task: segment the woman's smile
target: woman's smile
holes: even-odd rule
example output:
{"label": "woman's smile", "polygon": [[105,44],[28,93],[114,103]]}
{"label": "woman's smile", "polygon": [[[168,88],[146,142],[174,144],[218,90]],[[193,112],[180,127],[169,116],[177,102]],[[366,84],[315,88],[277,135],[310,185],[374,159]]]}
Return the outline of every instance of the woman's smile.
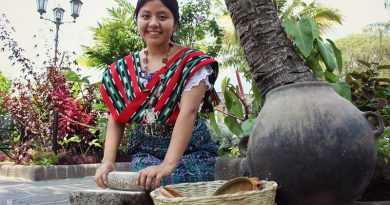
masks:
{"label": "woman's smile", "polygon": [[147,42],[148,46],[165,45],[169,42],[172,35],[174,31],[175,25],[175,21],[174,16],[170,10],[160,1],[154,0],[155,1],[150,1],[145,4],[140,10],[138,14],[137,20],[137,24],[141,37]]}

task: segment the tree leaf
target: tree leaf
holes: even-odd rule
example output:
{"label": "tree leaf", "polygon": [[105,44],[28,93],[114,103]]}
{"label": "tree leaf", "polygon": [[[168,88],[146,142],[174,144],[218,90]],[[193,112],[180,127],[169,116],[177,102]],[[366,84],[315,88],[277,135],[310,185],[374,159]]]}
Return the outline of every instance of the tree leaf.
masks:
{"label": "tree leaf", "polygon": [[350,87],[344,82],[339,82],[332,84],[333,88],[338,94],[346,99],[351,102],[352,102],[352,96]]}
{"label": "tree leaf", "polygon": [[308,19],[309,22],[311,26],[311,30],[313,39],[312,41],[315,41],[313,40],[320,37],[320,30],[318,26],[318,25],[313,18],[307,16],[303,16],[302,19]]}
{"label": "tree leaf", "polygon": [[378,70],[381,69],[390,69],[390,65],[379,65],[377,68]]}
{"label": "tree leaf", "polygon": [[354,72],[349,73],[349,76],[351,76],[356,79],[361,79],[365,77],[364,73],[362,73],[354,71]]}
{"label": "tree leaf", "polygon": [[243,130],[243,135],[250,135],[255,121],[257,119],[253,118],[250,118],[248,119],[241,124],[242,132]]}
{"label": "tree leaf", "polygon": [[333,73],[329,72],[330,71],[325,71],[325,78],[328,82],[335,83],[339,81],[339,80],[338,76]]}
{"label": "tree leaf", "polygon": [[67,80],[74,82],[79,82],[80,80],[78,74],[73,71],[69,70],[63,70],[61,73],[64,75]]}
{"label": "tree leaf", "polygon": [[233,99],[231,93],[232,92],[228,90],[230,89],[223,89],[223,93],[224,97],[225,105],[228,111],[230,111],[232,107],[233,103]]}
{"label": "tree leaf", "polygon": [[252,111],[256,113],[258,113],[261,108],[263,101],[263,99],[261,93],[254,80],[252,78],[251,82],[251,86],[253,94],[253,98],[254,96],[252,103]]}
{"label": "tree leaf", "polygon": [[296,22],[295,20],[289,19],[285,19],[283,23],[285,28],[288,35],[292,37],[294,43],[298,48],[305,58],[307,58],[310,54],[313,48],[313,42],[314,40],[312,30],[312,23],[311,23],[309,18],[307,18],[303,17],[300,22]]}
{"label": "tree leaf", "polygon": [[328,72],[333,72],[337,67],[336,57],[334,53],[333,48],[329,43],[325,42],[324,42],[320,39],[316,39],[319,50],[320,55],[326,66]]}
{"label": "tree leaf", "polygon": [[224,121],[227,126],[232,133],[238,136],[240,136],[242,134],[242,130],[240,124],[237,122],[237,118],[230,116],[226,116],[228,117],[225,117]]}
{"label": "tree leaf", "polygon": [[379,82],[390,83],[390,78],[374,78],[375,80]]}
{"label": "tree leaf", "polygon": [[243,105],[237,96],[231,92],[230,92],[227,94],[231,96],[231,99],[233,99],[232,104],[230,108],[231,109],[228,109],[229,112],[242,119],[244,117],[243,106]]}
{"label": "tree leaf", "polygon": [[108,110],[105,104],[101,103],[95,103],[97,104],[93,104],[92,107],[93,110],[105,111],[109,111]]}
{"label": "tree leaf", "polygon": [[84,77],[80,80],[83,82],[87,84],[90,84],[90,82],[88,78],[91,76],[87,76],[85,77]]}
{"label": "tree leaf", "polygon": [[236,116],[236,117],[243,118],[244,115],[242,107],[243,107],[239,98],[232,92],[238,92],[239,89],[232,86],[231,85],[232,90],[231,91],[228,87],[230,79],[231,78],[225,78],[222,83],[221,87],[223,92],[225,103],[226,108],[228,111],[230,113]]}
{"label": "tree leaf", "polygon": [[321,79],[324,79],[324,72],[322,66],[320,65],[318,57],[317,58],[312,56],[308,56],[310,57],[306,59],[309,66],[316,76]]}
{"label": "tree leaf", "polygon": [[329,39],[326,40],[332,45],[334,53],[336,58],[337,64],[337,66],[339,73],[342,73],[343,65],[342,57],[342,53],[337,47],[333,41]]}
{"label": "tree leaf", "polygon": [[368,67],[369,69],[371,67],[371,63],[369,63],[363,60],[358,60],[356,61]]}
{"label": "tree leaf", "polygon": [[209,114],[210,126],[216,133],[218,137],[222,137],[222,133],[218,126],[217,122],[216,121],[215,114],[214,112],[210,112]]}

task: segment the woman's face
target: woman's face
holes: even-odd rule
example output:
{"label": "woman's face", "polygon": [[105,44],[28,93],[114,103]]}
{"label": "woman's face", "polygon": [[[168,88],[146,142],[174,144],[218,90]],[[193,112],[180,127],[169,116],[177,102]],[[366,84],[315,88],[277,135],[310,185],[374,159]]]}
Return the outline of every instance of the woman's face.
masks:
{"label": "woman's face", "polygon": [[175,21],[174,16],[170,10],[159,0],[153,0],[143,5],[139,11],[137,18],[137,24],[138,30],[142,38],[146,41],[147,45],[151,45],[155,46],[162,45],[166,45],[170,40],[172,34],[173,34],[175,26]]}

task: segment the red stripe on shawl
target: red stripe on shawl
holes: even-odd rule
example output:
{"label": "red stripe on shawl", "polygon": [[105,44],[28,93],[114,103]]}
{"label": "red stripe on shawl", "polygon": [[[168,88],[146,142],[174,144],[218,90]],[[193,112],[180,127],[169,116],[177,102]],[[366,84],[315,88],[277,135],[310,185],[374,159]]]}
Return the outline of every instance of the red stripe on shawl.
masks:
{"label": "red stripe on shawl", "polygon": [[[206,59],[208,60],[203,60],[200,64],[196,65],[195,68],[192,69],[184,84],[184,88],[185,87],[187,82],[194,74],[197,71],[204,66],[210,64],[214,62],[216,62],[216,60],[212,59]],[[180,111],[179,106],[176,106],[175,109],[169,117],[167,121],[167,123],[172,123],[176,122],[176,120],[179,115]],[[218,104],[216,99],[213,105]],[[211,91],[210,93],[212,93]],[[204,61],[206,62],[203,62]]]}
{"label": "red stripe on shawl", "polygon": [[110,99],[106,90],[103,84],[104,83],[101,83],[100,88],[100,92],[103,100],[107,106],[114,120],[116,120],[118,118],[118,114],[116,110],[113,105],[113,103]]}
{"label": "red stripe on shawl", "polygon": [[211,63],[217,62],[217,61],[211,58],[208,58],[203,60],[193,68],[190,72],[189,76],[187,78],[185,84],[184,82],[184,86],[186,86],[188,80],[191,79],[191,78],[198,70],[206,65],[213,64]]}
{"label": "red stripe on shawl", "polygon": [[171,94],[178,81],[182,75],[183,69],[190,59],[204,53],[198,52],[192,52],[187,55],[182,59],[175,72],[171,78],[166,86],[164,91],[160,97],[158,102],[156,103],[155,107],[155,111],[161,111],[163,108],[165,104],[165,103]]}
{"label": "red stripe on shawl", "polygon": [[[145,91],[141,91],[141,88],[140,88],[137,80],[136,71],[133,61],[127,58],[126,57],[126,62],[128,62],[130,72],[132,77],[132,81],[133,85],[137,88],[135,91],[139,91],[139,95],[138,93],[135,98],[130,104],[126,106],[125,110],[119,115],[122,116],[118,119],[125,119],[125,116],[127,116],[127,121],[137,112],[140,107],[147,99],[150,94],[150,93],[153,88],[160,80],[160,75],[161,73],[165,73],[172,63],[173,63],[185,52],[191,48],[185,47],[175,54],[167,63],[165,67],[159,69],[148,83]],[[157,111],[159,110],[154,110]]]}
{"label": "red stripe on shawl", "polygon": [[[155,85],[155,84],[159,82],[161,73],[163,73],[165,74],[171,65],[173,63],[185,52],[191,48],[188,47],[186,47],[182,49],[169,60],[166,65],[163,69],[159,69],[149,82],[148,81],[147,87],[148,93],[152,90]],[[169,91],[169,95],[165,95],[165,94],[167,90],[168,92],[167,85],[162,94],[159,98],[158,101],[154,107],[155,108],[155,112],[160,112],[163,107],[164,104],[167,99],[167,96],[169,96],[171,92],[170,92]],[[142,123],[145,123],[145,120],[143,120]],[[172,91],[173,88],[171,88],[171,91]],[[181,65],[180,63],[179,67]],[[175,74],[177,73],[176,71]]]}
{"label": "red stripe on shawl", "polygon": [[[205,55],[203,52],[197,51],[189,54],[184,58],[178,67],[175,73],[167,85],[158,102],[155,106],[155,111],[160,111],[164,108],[165,103],[171,94],[174,88],[181,76],[183,72],[184,67],[188,62],[190,59],[196,56],[201,56]],[[201,68],[206,65],[216,62],[216,60],[209,58],[210,59],[205,59],[201,61],[191,70],[189,75],[186,79],[184,85],[185,88],[186,83],[193,75],[195,73]],[[168,125],[170,123],[174,123],[176,120],[180,111],[179,106],[176,106],[167,121]]]}
{"label": "red stripe on shawl", "polygon": [[[169,68],[171,65],[173,63],[185,52],[189,49],[191,49],[188,47],[186,47],[182,49],[177,53],[167,62],[166,66],[161,68],[153,75],[152,79],[148,82],[147,87],[148,90],[152,90],[155,85],[159,82],[160,78],[160,74],[162,73],[166,73]],[[156,109],[155,111],[157,111]]]}
{"label": "red stripe on shawl", "polygon": [[121,96],[123,99],[125,104],[128,104],[129,101],[128,101],[126,93],[122,82],[120,78],[118,72],[117,74],[116,64],[114,63],[113,62],[110,66],[111,75],[115,85],[117,86],[119,93],[120,91]]}
{"label": "red stripe on shawl", "polygon": [[175,106],[174,110],[170,116],[167,121],[167,124],[174,124],[176,121],[180,111],[179,106]]}
{"label": "red stripe on shawl", "polygon": [[124,123],[128,122],[131,117],[135,114],[143,103],[144,103],[148,96],[148,94],[141,92],[131,101],[131,103],[127,105],[125,109],[121,112],[117,120],[118,121]]}
{"label": "red stripe on shawl", "polygon": [[127,67],[127,71],[130,73],[131,83],[133,87],[133,90],[134,96],[137,96],[137,93],[141,92],[141,90],[138,83],[136,71],[134,63],[132,56],[133,55],[129,55],[125,57],[125,59]]}

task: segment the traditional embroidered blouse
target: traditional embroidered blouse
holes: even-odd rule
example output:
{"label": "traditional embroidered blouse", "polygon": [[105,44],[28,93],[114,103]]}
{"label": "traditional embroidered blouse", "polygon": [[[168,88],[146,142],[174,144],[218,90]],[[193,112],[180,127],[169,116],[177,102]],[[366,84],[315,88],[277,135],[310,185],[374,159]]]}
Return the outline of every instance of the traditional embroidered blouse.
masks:
{"label": "traditional embroidered blouse", "polygon": [[[189,48],[184,48],[167,61],[167,66],[157,71],[146,85],[142,82],[139,52],[133,53],[115,62],[104,72],[100,90],[103,99],[112,115],[114,120],[120,122],[141,123],[145,123],[144,116],[144,110],[148,108],[148,104],[156,90],[159,89],[160,96],[156,103],[153,105],[154,109],[158,114],[157,122],[165,124],[173,124],[176,120],[179,113],[179,101],[186,85],[193,75],[203,67],[208,65],[212,68],[213,72],[207,76],[210,84],[214,84],[218,74],[218,65],[216,60],[195,49]],[[212,86],[205,94],[202,110],[211,111],[213,106],[220,102],[215,91]]]}

